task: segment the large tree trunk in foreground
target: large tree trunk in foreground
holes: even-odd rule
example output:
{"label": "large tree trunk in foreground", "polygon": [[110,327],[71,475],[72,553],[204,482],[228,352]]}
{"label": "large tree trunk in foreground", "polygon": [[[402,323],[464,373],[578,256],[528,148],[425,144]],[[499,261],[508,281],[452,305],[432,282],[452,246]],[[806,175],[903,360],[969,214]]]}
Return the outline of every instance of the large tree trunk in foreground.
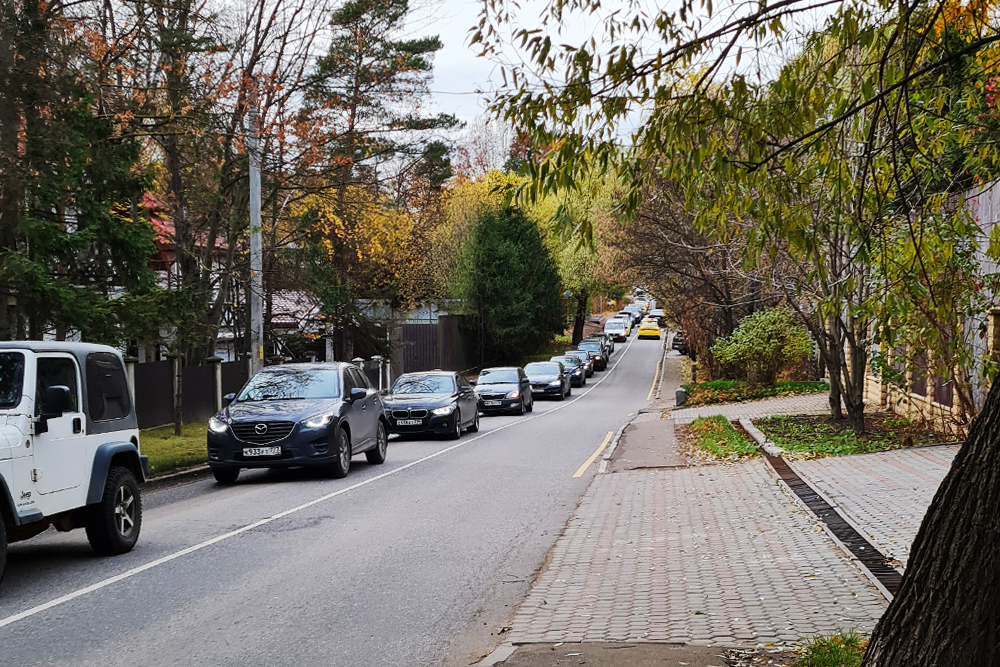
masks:
{"label": "large tree trunk in foreground", "polygon": [[863,667],[975,667],[1000,664],[1000,381],[991,388],[983,411],[973,423],[968,439],[956,457],[925,516],[913,545],[901,588],[876,628],[865,656]]}

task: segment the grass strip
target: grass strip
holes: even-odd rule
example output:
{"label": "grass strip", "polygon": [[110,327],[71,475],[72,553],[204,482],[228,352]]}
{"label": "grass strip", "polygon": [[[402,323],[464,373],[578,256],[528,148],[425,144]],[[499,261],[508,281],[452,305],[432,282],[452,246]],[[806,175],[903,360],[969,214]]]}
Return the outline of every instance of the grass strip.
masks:
{"label": "grass strip", "polygon": [[827,416],[798,415],[794,416],[778,416],[754,419],[754,424],[771,440],[788,452],[817,456],[834,456],[869,453],[901,448],[909,446],[953,441],[955,437],[935,432],[925,424],[891,413],[869,413],[865,419],[866,432],[860,436],[850,429],[846,420],[833,420]]}
{"label": "grass strip", "polygon": [[832,636],[815,639],[804,648],[802,657],[795,663],[795,667],[860,667],[868,641],[857,634],[843,632]]}
{"label": "grass strip", "polygon": [[163,427],[145,430],[140,433],[140,452],[149,458],[151,475],[162,475],[175,469],[207,462],[207,424],[202,422],[183,425],[181,436],[174,436],[174,426]]}
{"label": "grass strip", "polygon": [[700,450],[720,459],[736,460],[759,455],[759,448],[740,433],[732,425],[724,416],[717,416],[700,417],[694,420],[688,427],[690,431],[696,438],[695,443]]}
{"label": "grass strip", "polygon": [[756,385],[741,381],[727,380],[715,380],[706,382],[682,385],[687,393],[685,406],[706,405],[748,401],[766,398],[826,392],[830,387],[824,382],[800,382],[788,381],[778,382],[773,385]]}

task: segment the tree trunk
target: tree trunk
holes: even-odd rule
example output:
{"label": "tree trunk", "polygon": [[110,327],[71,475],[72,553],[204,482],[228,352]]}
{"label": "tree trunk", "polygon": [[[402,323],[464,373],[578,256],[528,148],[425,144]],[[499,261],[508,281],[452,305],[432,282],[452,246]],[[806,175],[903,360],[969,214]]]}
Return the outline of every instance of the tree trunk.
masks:
{"label": "tree trunk", "polygon": [[577,294],[576,299],[577,300],[572,338],[573,345],[577,345],[582,341],[583,337],[584,327],[586,319],[589,315],[589,294],[587,290],[582,290]]}
{"label": "tree trunk", "polygon": [[1000,547],[1000,456],[1000,383],[994,383],[982,412],[973,422],[969,436],[956,457],[925,516],[913,545],[909,562],[899,591],[875,629],[863,662],[863,667],[923,667],[996,665],[1000,660]]}

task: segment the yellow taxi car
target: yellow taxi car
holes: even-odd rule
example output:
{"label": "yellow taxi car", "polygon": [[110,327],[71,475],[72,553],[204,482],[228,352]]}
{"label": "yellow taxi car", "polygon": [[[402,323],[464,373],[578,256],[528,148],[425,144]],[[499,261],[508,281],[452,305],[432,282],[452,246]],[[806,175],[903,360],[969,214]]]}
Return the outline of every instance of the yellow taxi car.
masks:
{"label": "yellow taxi car", "polygon": [[640,324],[637,335],[638,338],[648,338],[661,339],[661,331],[658,323],[655,318],[644,318]]}

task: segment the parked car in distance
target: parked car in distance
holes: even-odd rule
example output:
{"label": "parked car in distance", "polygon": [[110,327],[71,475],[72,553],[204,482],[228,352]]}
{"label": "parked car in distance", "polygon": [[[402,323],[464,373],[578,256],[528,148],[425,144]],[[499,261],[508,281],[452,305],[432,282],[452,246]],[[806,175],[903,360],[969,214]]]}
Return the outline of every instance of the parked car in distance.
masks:
{"label": "parked car in distance", "polygon": [[613,337],[603,331],[601,332],[595,332],[590,334],[584,339],[585,341],[592,340],[598,340],[602,345],[606,357],[609,358],[614,351],[615,345]]}
{"label": "parked car in distance", "polygon": [[230,404],[209,420],[207,438],[209,466],[219,484],[233,484],[243,468],[281,468],[305,466],[319,468],[335,478],[342,478],[348,473],[353,455],[364,452],[370,463],[381,464],[386,460],[389,425],[384,415],[382,399],[359,368],[349,362],[299,363],[267,367],[252,377],[236,396],[229,395]]}
{"label": "parked car in distance", "polygon": [[558,355],[550,358],[550,361],[558,362],[565,366],[570,375],[571,386],[584,387],[586,383],[586,371],[585,364],[577,357],[569,355]]}
{"label": "parked car in distance", "polygon": [[479,411],[485,414],[507,412],[512,412],[522,415],[533,410],[532,388],[529,380],[523,369],[516,367],[483,368],[473,386],[479,402]]}
{"label": "parked car in distance", "polygon": [[384,398],[385,412],[391,433],[404,434],[428,433],[446,435],[453,439],[458,439],[465,428],[474,433],[479,430],[479,400],[467,378],[449,370],[401,374]]}
{"label": "parked car in distance", "polygon": [[625,321],[619,318],[612,318],[605,323],[604,332],[611,337],[617,342],[624,342],[628,340],[628,330]]}
{"label": "parked car in distance", "polygon": [[578,345],[578,349],[587,351],[593,354],[593,358],[595,370],[600,371],[606,370],[608,362],[608,358],[604,350],[604,346],[600,339],[585,339]]}
{"label": "parked car in distance", "polygon": [[584,365],[586,377],[592,377],[595,371],[595,368],[593,358],[590,353],[585,350],[575,349],[577,350],[568,350],[563,354],[570,356],[574,356],[581,360]]}
{"label": "parked car in distance", "polygon": [[531,384],[531,392],[533,397],[554,397],[562,400],[572,392],[570,375],[562,364],[555,362],[534,362],[526,365],[524,371]]}
{"label": "parked car in distance", "polygon": [[677,350],[679,353],[687,355],[688,351],[687,344],[683,332],[677,331],[673,337],[671,345],[672,349]]}
{"label": "parked car in distance", "polygon": [[661,336],[659,324],[655,318],[647,317],[640,324],[637,334],[637,338],[654,338],[659,340]]}
{"label": "parked car in distance", "polygon": [[[117,555],[131,551],[138,539],[142,520],[141,486],[148,472],[147,458],[140,455],[136,412],[120,351],[104,345],[55,341],[15,341],[0,343],[0,579],[5,568],[8,543],[30,539],[53,526],[61,532],[84,528],[93,550],[100,555]],[[24,563],[32,568],[30,555]]]}

